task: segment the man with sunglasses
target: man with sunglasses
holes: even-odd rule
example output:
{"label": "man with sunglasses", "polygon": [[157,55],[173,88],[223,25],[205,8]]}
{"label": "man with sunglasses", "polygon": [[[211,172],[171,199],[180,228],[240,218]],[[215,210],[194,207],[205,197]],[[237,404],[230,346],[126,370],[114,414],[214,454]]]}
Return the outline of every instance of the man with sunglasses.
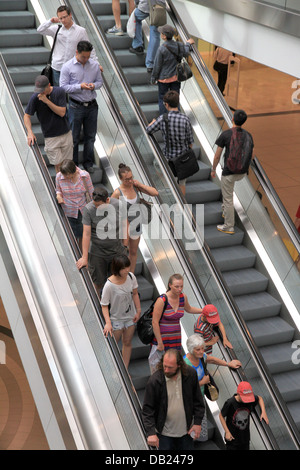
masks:
{"label": "man with sunglasses", "polygon": [[76,263],[78,269],[88,266],[89,271],[96,289],[99,294],[110,273],[110,266],[113,259],[116,255],[128,253],[122,241],[126,239],[127,231],[127,211],[126,204],[114,198],[109,198],[107,190],[103,187],[99,187],[94,189],[91,202],[87,204],[83,210],[82,217],[83,228],[82,247],[82,256]]}
{"label": "man with sunglasses", "polygon": [[[38,27],[37,31],[44,36],[50,36],[54,38],[57,31],[57,23],[63,24],[58,33],[53,53],[52,59],[53,81],[52,85],[59,86],[60,71],[63,65],[74,56],[77,46],[80,41],[89,41],[85,28],[75,24],[73,20],[71,10],[67,6],[63,5],[57,9],[57,16],[53,17],[42,24]],[[93,49],[91,56],[92,59],[97,61],[95,50]]]}

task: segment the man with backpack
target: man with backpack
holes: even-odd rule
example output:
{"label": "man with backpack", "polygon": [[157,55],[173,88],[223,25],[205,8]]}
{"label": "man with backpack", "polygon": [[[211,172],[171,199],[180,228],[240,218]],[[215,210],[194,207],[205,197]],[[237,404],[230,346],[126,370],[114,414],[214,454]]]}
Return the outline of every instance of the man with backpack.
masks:
{"label": "man with backpack", "polygon": [[230,234],[234,234],[234,214],[233,195],[235,183],[243,178],[248,171],[253,155],[253,139],[250,133],[243,129],[242,126],[247,120],[247,115],[245,111],[240,109],[234,112],[233,121],[233,127],[223,132],[216,141],[217,149],[215,153],[211,174],[212,178],[216,176],[216,168],[220,160],[223,149],[225,148],[224,163],[221,180],[221,185],[223,204],[222,204],[224,220],[224,224],[216,226],[219,231]]}

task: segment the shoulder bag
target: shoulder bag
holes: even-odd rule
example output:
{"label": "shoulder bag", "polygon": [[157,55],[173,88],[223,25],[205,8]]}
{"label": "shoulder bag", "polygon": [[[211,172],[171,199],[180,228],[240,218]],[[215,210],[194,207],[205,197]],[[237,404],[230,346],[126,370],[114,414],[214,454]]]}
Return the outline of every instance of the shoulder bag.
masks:
{"label": "shoulder bag", "polygon": [[165,43],[164,45],[168,50],[171,53],[176,57],[178,63],[177,64],[176,69],[177,79],[180,83],[181,82],[185,81],[192,77],[193,75],[192,71],[188,63],[184,57],[180,58],[179,49],[180,47],[178,42],[177,44],[178,50],[178,54],[175,54]]}
{"label": "shoulder bag", "polygon": [[151,222],[152,216],[152,210],[153,204],[151,201],[147,201],[143,196],[141,192],[140,191],[139,197],[139,201],[142,206],[141,210],[142,212],[142,224],[148,224]]}
{"label": "shoulder bag", "polygon": [[[191,176],[196,173],[199,169],[198,161],[193,149],[189,148],[186,152],[172,159],[168,160],[169,165],[172,171],[174,176],[178,178],[178,180],[182,180]],[[165,113],[163,116],[166,126],[166,137],[167,153],[168,155],[169,143],[169,134],[168,115]]]}
{"label": "shoulder bag", "polygon": [[203,367],[205,375],[209,375],[210,382],[209,383],[204,385],[204,393],[207,398],[211,401],[215,401],[218,399],[219,395],[219,390],[213,378],[209,372],[207,370],[206,364],[203,358],[201,358],[201,360]]}
{"label": "shoulder bag", "polygon": [[149,15],[150,25],[153,26],[159,27],[160,26],[164,26],[167,22],[167,18],[165,1],[162,1],[148,0],[149,6]]}
{"label": "shoulder bag", "polygon": [[152,317],[154,306],[156,302],[159,297],[163,297],[164,303],[164,307],[162,312],[162,316],[167,306],[168,302],[167,296],[165,294],[164,296],[160,296],[157,298],[140,318],[137,323],[137,332],[138,336],[142,343],[146,345],[150,344],[154,337],[154,334],[152,322]]}
{"label": "shoulder bag", "polygon": [[48,61],[48,62],[45,68],[42,70],[41,75],[45,75],[48,79],[51,85],[53,83],[53,79],[52,68],[51,64],[53,52],[57,37],[59,31],[62,26],[63,25],[59,25],[55,35],[52,47]]}

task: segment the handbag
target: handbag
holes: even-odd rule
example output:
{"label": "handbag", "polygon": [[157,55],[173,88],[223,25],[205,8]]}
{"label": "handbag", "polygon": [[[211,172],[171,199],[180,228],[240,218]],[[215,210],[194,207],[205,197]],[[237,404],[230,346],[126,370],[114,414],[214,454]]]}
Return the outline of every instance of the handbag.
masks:
{"label": "handbag", "polygon": [[[159,297],[154,301],[153,301],[151,305],[146,311],[140,318],[137,323],[137,332],[138,336],[142,343],[146,345],[150,344],[154,337],[154,334],[152,322],[152,317],[154,306],[156,302]],[[167,296],[165,294],[163,297],[164,302],[164,306],[161,317],[162,316],[167,306],[168,302]]]}
{"label": "handbag", "polygon": [[167,18],[165,2],[161,1],[162,2],[157,2],[154,4],[153,0],[148,0],[149,6],[149,17],[150,25],[153,26],[159,27],[160,26],[164,26],[167,22]]}
{"label": "handbag", "polygon": [[187,80],[193,76],[192,70],[191,69],[187,61],[183,58],[181,62],[177,64],[177,68],[176,66],[177,72],[177,80],[180,82],[186,81]]}
{"label": "handbag", "polygon": [[[174,176],[178,178],[178,180],[182,180],[187,178],[191,176],[196,173],[199,169],[198,160],[193,150],[191,148],[182,154],[176,157],[169,160],[168,162]],[[168,119],[168,115],[165,113],[163,116],[166,126],[166,135],[167,153],[168,155],[169,143],[169,132]]]}
{"label": "handbag", "polygon": [[52,59],[53,52],[57,37],[59,31],[62,26],[63,25],[59,25],[55,35],[52,47],[48,61],[48,62],[45,68],[42,70],[41,75],[45,75],[48,79],[50,84],[52,84],[53,80],[53,76],[51,63]]}
{"label": "handbag", "polygon": [[219,395],[219,390],[213,378],[209,372],[207,370],[205,362],[203,358],[201,358],[201,360],[204,370],[205,375],[209,375],[210,382],[209,383],[204,385],[204,393],[207,398],[211,401],[215,401],[218,399]]}
{"label": "handbag", "polygon": [[139,202],[142,204],[141,210],[142,214],[142,224],[148,224],[151,222],[152,218],[152,211],[153,203],[150,201],[148,201],[145,199],[144,198],[140,192]]}
{"label": "handbag", "polygon": [[177,81],[182,82],[187,80],[193,76],[193,73],[188,63],[184,57],[180,58],[179,49],[179,43],[177,43],[178,50],[178,54],[175,54],[165,43],[164,45],[168,50],[170,52],[176,57],[178,63],[177,64],[176,69]]}

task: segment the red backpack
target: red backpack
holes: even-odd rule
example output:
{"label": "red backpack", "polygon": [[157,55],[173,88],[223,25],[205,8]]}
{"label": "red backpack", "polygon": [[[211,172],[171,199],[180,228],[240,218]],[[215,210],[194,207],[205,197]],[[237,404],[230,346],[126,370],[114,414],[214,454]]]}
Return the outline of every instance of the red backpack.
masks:
{"label": "red backpack", "polygon": [[251,134],[243,129],[239,127],[233,127],[232,132],[229,149],[229,153],[226,162],[226,167],[231,173],[238,174],[248,173],[248,171],[251,161],[253,150],[253,140]]}

